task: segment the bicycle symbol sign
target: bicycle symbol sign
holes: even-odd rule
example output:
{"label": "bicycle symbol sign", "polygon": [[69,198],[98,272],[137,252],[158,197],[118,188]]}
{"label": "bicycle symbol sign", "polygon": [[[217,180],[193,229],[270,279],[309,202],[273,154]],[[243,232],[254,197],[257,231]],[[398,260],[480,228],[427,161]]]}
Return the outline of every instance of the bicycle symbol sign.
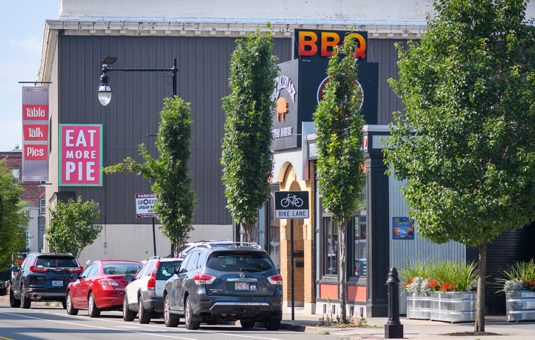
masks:
{"label": "bicycle symbol sign", "polygon": [[304,219],[309,218],[309,197],[307,191],[287,191],[283,192],[275,192],[275,217],[278,219]]}

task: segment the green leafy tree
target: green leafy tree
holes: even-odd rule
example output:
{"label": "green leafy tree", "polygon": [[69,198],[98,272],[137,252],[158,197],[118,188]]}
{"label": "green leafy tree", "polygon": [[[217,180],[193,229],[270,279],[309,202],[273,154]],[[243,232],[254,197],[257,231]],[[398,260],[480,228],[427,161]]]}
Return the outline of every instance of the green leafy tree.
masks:
{"label": "green leafy tree", "polygon": [[362,148],[364,119],[360,113],[360,104],[363,96],[357,83],[358,68],[357,61],[351,54],[355,51],[356,43],[353,39],[348,39],[339,52],[337,49],[329,61],[327,72],[330,79],[326,86],[324,100],[319,103],[313,118],[317,131],[317,146],[318,152],[317,167],[320,193],[323,197],[323,205],[332,215],[338,230],[339,264],[338,262],[339,282],[338,294],[341,306],[341,319],[343,323],[347,323],[346,309],[347,299],[347,269],[346,227],[358,205],[360,195],[366,182],[363,173],[364,156]]}
{"label": "green leafy tree", "polygon": [[78,257],[81,251],[87,246],[93,243],[102,230],[103,226],[96,223],[100,216],[99,204],[93,200],[87,201],[82,201],[82,197],[78,196],[77,200],[70,199],[66,202],[58,201],[54,210],[49,209],[50,215],[50,226],[46,229],[47,239],[50,245],[55,251],[63,253],[71,253]]}
{"label": "green leafy tree", "polygon": [[15,182],[10,168],[5,165],[6,162],[4,158],[0,162],[0,268],[6,268],[10,266],[12,259],[12,254],[22,249],[26,246],[25,233],[28,222],[28,216],[23,212],[24,203],[21,199],[21,195],[23,191],[23,187],[19,185]]}
{"label": "green leafy tree", "polygon": [[153,182],[152,189],[157,199],[154,210],[162,224],[161,229],[162,233],[170,240],[174,247],[175,256],[178,256],[179,246],[187,242],[189,232],[193,229],[192,223],[195,206],[195,194],[191,187],[191,172],[188,168],[188,163],[191,153],[190,149],[191,137],[191,126],[192,122],[190,104],[176,96],[172,98],[165,98],[157,138],[156,145],[160,156],[156,159],[151,156],[144,144],[139,144],[139,150],[145,161],[144,163],[139,163],[128,156],[122,163],[105,168],[106,173],[136,173]]}
{"label": "green leafy tree", "polygon": [[485,332],[484,301],[487,244],[500,233],[524,226],[535,219],[535,86],[535,27],[525,24],[526,0],[441,0],[434,3],[435,15],[428,23],[426,36],[419,44],[410,42],[407,49],[398,45],[400,81],[391,80],[392,87],[405,104],[405,113],[395,113],[396,125],[391,127],[392,137],[386,159],[397,178],[408,180],[403,192],[410,208],[409,214],[418,224],[421,235],[437,243],[453,240],[479,248],[479,269],[475,333]]}
{"label": "green leafy tree", "polygon": [[245,241],[256,242],[257,238],[255,226],[257,220],[258,210],[268,198],[270,185],[269,180],[272,168],[272,154],[270,148],[272,137],[271,131],[272,123],[272,110],[273,104],[269,98],[274,88],[274,80],[277,74],[276,58],[271,53],[273,46],[272,37],[270,33],[261,34],[258,30],[254,35],[249,35],[245,40],[238,40],[231,59],[229,83],[232,92],[223,99],[223,107],[226,113],[225,134],[223,139],[221,163],[223,167],[223,174],[222,179],[225,186],[225,193],[231,214],[235,221],[243,226],[245,234]]}

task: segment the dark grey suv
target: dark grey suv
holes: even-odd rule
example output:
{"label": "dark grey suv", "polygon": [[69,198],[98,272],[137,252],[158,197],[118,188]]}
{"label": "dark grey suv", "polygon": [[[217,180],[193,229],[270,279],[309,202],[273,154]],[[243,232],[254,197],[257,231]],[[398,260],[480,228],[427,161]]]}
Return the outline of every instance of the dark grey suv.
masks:
{"label": "dark grey suv", "polygon": [[10,306],[15,307],[30,308],[32,300],[37,301],[60,301],[65,309],[65,297],[67,285],[72,281],[76,280],[79,275],[83,270],[74,256],[70,254],[36,253],[31,253],[26,258],[20,267],[12,267],[11,270],[16,274],[12,281],[12,286],[10,292]]}
{"label": "dark grey suv", "polygon": [[184,317],[185,324],[188,329],[198,329],[202,321],[212,325],[223,320],[239,320],[243,328],[253,328],[256,322],[262,322],[267,329],[272,330],[279,329],[282,316],[282,279],[269,256],[266,252],[255,245],[246,245],[241,242],[228,245],[200,245],[188,253],[178,272],[173,275],[167,282],[164,289],[164,316],[166,326],[173,327],[178,325],[180,317]]}

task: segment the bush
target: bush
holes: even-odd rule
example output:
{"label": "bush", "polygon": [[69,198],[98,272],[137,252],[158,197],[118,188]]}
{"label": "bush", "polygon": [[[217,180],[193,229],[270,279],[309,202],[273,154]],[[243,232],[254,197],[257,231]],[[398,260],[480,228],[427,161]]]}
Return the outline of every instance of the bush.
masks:
{"label": "bush", "polygon": [[530,290],[535,291],[535,259],[531,259],[530,261],[524,262],[518,262],[511,266],[506,270],[504,272],[505,278],[501,278],[496,280],[497,284],[503,288],[499,291],[510,292],[516,290]]}
{"label": "bush", "polygon": [[404,290],[408,292],[443,291],[455,291],[459,292],[466,291],[471,291],[476,289],[478,271],[474,262],[467,263],[455,261],[443,261],[430,263],[426,263],[422,261],[418,261],[405,268],[400,271],[400,276],[407,279],[403,284]]}

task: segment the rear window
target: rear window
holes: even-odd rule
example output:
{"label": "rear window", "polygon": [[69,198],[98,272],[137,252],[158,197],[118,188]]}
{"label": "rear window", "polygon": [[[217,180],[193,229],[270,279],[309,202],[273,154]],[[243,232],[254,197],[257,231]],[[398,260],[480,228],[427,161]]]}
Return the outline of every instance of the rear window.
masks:
{"label": "rear window", "polygon": [[67,268],[78,267],[78,263],[74,257],[38,257],[35,263],[35,266],[40,266],[50,268],[58,267],[63,268]]}
{"label": "rear window", "polygon": [[142,264],[128,263],[114,263],[110,264],[103,264],[103,268],[104,274],[113,275],[121,275],[132,274],[132,275],[136,274],[141,265]]}
{"label": "rear window", "polygon": [[183,261],[168,261],[164,262],[160,262],[158,269],[156,280],[166,280],[170,278],[174,273],[175,270],[179,268],[182,262]]}
{"label": "rear window", "polygon": [[259,252],[231,251],[229,252],[216,252],[210,255],[207,263],[207,267],[220,271],[233,272],[237,271],[248,272],[259,272],[274,268],[273,264],[268,255],[267,254]]}

